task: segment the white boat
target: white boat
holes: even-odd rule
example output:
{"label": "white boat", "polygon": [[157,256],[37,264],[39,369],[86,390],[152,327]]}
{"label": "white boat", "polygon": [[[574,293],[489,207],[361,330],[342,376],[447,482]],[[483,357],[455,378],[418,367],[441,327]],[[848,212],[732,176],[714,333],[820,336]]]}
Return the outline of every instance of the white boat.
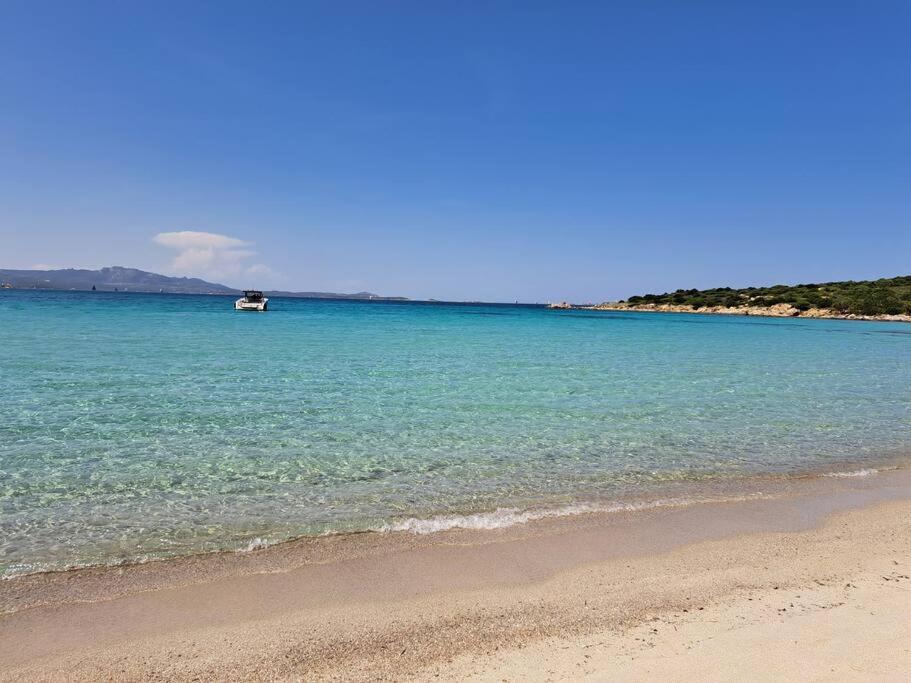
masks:
{"label": "white boat", "polygon": [[244,290],[244,296],[235,301],[235,309],[246,311],[267,311],[268,298],[264,297],[262,291],[254,290]]}

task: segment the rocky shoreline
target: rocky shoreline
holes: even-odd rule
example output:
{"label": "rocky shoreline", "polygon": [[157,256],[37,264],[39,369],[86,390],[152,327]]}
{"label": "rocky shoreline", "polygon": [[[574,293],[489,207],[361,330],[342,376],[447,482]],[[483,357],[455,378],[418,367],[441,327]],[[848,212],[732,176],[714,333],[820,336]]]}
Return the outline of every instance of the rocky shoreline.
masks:
{"label": "rocky shoreline", "polygon": [[563,302],[547,305],[553,309],[568,309],[622,311],[690,313],[721,315],[738,315],[772,317],[797,317],[821,319],[834,319],[903,322],[911,322],[911,315],[904,314],[886,315],[862,315],[841,312],[833,309],[817,308],[801,310],[788,304],[778,304],[766,307],[760,306],[739,306],[735,307],[709,306],[695,308],[689,305],[663,304],[631,304],[624,302],[606,302],[595,305],[576,305]]}

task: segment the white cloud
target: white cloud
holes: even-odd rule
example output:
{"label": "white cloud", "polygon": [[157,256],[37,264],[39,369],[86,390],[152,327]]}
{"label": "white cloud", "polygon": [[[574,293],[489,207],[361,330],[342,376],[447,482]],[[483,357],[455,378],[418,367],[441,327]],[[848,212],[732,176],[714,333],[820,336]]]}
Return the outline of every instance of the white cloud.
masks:
{"label": "white cloud", "polygon": [[155,242],[164,246],[182,250],[187,249],[229,249],[248,245],[243,241],[229,236],[206,232],[196,231],[159,232],[154,238]]}
{"label": "white cloud", "polygon": [[157,244],[178,251],[171,264],[171,271],[175,274],[211,279],[234,278],[244,274],[255,275],[270,275],[272,270],[260,263],[248,266],[243,262],[256,255],[251,243],[229,236],[213,233],[197,231],[176,231],[159,233],[153,239]]}

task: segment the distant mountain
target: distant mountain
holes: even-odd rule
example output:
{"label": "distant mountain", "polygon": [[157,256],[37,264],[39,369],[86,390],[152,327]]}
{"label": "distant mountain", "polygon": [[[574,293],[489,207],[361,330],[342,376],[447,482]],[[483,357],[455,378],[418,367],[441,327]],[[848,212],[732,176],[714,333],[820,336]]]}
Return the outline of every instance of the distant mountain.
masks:
{"label": "distant mountain", "polygon": [[10,270],[0,269],[0,282],[9,283],[15,288],[69,290],[91,290],[93,286],[102,291],[121,291],[214,294],[231,294],[238,291],[224,285],[207,282],[197,278],[171,277],[131,268],[115,266],[98,270],[76,269],[42,270]]}
{"label": "distant mountain", "polygon": [[[240,290],[216,283],[211,283],[198,278],[172,277],[126,267],[114,266],[98,270],[76,269],[40,270],[20,270],[0,269],[0,285],[20,289],[85,290],[112,291],[200,294],[220,294],[225,295],[238,294]],[[300,292],[272,291],[267,295],[278,296],[343,299],[405,300],[405,297],[382,297],[366,291],[350,294],[319,292]]]}

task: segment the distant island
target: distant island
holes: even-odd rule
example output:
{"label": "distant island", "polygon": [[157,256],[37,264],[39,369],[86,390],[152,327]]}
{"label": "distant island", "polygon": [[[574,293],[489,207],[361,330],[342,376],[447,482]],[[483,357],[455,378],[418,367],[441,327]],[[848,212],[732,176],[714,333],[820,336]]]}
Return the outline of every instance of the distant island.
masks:
{"label": "distant island", "polygon": [[[669,293],[632,296],[624,301],[610,302],[584,307],[592,309],[679,312],[769,316],[892,320],[911,322],[911,275],[867,281],[847,281],[734,289],[727,287],[702,290],[692,289],[686,290],[680,289]],[[565,307],[560,303],[553,307]]]}
{"label": "distant island", "polygon": [[[155,293],[233,295],[238,294],[241,290],[196,278],[166,276],[133,268],[114,266],[94,270],[84,269],[22,270],[0,269],[0,285],[4,288],[92,291],[110,291]],[[368,292],[351,293],[268,291],[269,296],[309,298],[371,300],[408,300],[404,297],[384,297]]]}

